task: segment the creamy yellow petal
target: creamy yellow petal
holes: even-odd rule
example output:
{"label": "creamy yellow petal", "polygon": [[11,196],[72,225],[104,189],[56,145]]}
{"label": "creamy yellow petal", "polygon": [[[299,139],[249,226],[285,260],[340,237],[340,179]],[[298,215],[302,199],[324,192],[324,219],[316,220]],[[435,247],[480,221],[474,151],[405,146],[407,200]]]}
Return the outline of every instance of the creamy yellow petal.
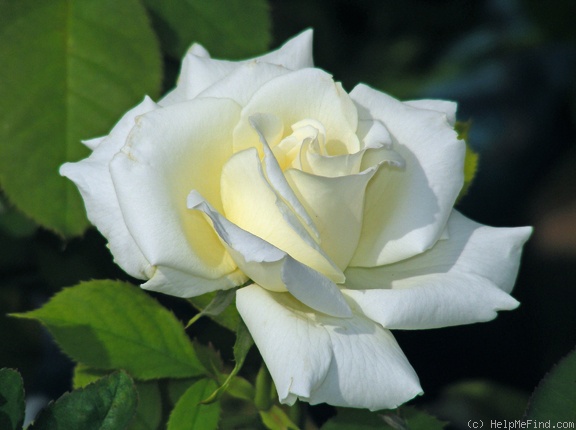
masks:
{"label": "creamy yellow petal", "polygon": [[323,274],[335,282],[343,282],[344,278],[341,271],[325,254],[306,229],[292,210],[276,192],[266,178],[256,149],[252,148],[237,153],[227,162],[223,169],[221,182],[223,207],[226,218],[243,229],[261,238],[267,242],[284,251],[297,260]]}
{"label": "creamy yellow petal", "polygon": [[203,212],[211,221],[215,230],[226,247],[244,273],[261,286],[272,291],[286,291],[306,305],[322,313],[343,318],[351,317],[351,311],[338,286],[320,273],[297,261],[285,252],[271,244],[234,224],[217,212],[199,193],[192,191],[188,197],[188,207]]}
{"label": "creamy yellow petal", "polygon": [[[235,264],[202,214],[189,211],[186,206],[186,198],[192,188],[202,192],[215,207],[221,208],[219,173],[232,152],[231,143],[231,130],[239,117],[240,107],[229,99],[200,99],[159,109],[140,117],[129,136],[127,145],[113,159],[110,169],[122,212],[128,229],[147,260],[154,266],[165,267],[204,278],[213,279],[225,277],[236,269]],[[195,295],[194,290],[182,294]]]}
{"label": "creamy yellow petal", "polygon": [[365,191],[368,183],[378,168],[375,167],[359,174],[332,178],[313,175],[297,170],[291,169],[286,172],[286,177],[302,202],[315,221],[320,235],[322,248],[335,263],[342,269],[346,268],[356,249],[360,235],[362,224]]}
{"label": "creamy yellow petal", "polygon": [[234,132],[234,150],[238,151],[246,148],[259,146],[259,138],[249,121],[250,117],[257,113],[273,114],[283,122],[285,134],[289,132],[293,124],[305,119],[310,119],[318,121],[325,127],[327,134],[327,140],[326,145],[331,155],[335,155],[356,152],[361,148],[356,134],[357,122],[357,113],[353,102],[339,84],[334,82],[329,74],[319,69],[302,69],[273,79],[262,86],[253,96],[243,110],[241,120]]}

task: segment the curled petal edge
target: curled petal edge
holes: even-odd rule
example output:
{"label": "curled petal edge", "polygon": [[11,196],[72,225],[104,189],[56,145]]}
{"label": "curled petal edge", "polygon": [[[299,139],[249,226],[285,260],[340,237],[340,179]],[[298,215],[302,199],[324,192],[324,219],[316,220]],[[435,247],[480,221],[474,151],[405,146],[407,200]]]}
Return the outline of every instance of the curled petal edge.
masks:
{"label": "curled petal edge", "polygon": [[351,317],[352,313],[350,308],[337,285],[320,273],[297,261],[286,253],[260,238],[242,229],[228,220],[219,213],[196,191],[192,191],[189,195],[187,200],[188,208],[201,211],[210,219],[217,234],[242,271],[259,285],[276,292],[287,291],[304,304],[320,312],[333,316],[344,318]]}

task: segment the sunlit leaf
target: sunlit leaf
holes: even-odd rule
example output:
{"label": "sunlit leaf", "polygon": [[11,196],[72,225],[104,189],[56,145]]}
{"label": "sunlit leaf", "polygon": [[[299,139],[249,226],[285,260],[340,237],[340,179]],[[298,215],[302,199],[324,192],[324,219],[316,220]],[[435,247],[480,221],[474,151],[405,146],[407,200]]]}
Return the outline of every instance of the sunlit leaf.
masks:
{"label": "sunlit leaf", "polygon": [[95,369],[80,363],[75,366],[72,381],[72,385],[74,389],[82,388],[88,385],[109,374],[110,371],[99,369]]}
{"label": "sunlit leaf", "polygon": [[181,396],[171,414],[168,423],[168,430],[212,430],[218,428],[218,424],[220,412],[220,406],[219,402],[214,402],[210,404],[202,404],[201,401],[217,389],[217,385],[213,380],[207,379],[202,379],[194,384]]}
{"label": "sunlit leaf", "polygon": [[254,400],[255,394],[255,388],[250,382],[240,376],[236,376],[231,379],[226,393],[233,397],[251,402]]}
{"label": "sunlit leaf", "polygon": [[83,388],[64,395],[41,412],[37,418],[27,429],[32,430],[77,429],[88,430],[117,430],[127,428],[135,413],[138,401],[136,389],[130,377],[125,372],[117,372]]}
{"label": "sunlit leaf", "polygon": [[137,103],[147,94],[155,95],[159,88],[161,72],[158,44],[143,7],[138,0],[54,0],[48,1],[26,0],[0,0],[0,124],[0,184],[9,198],[20,210],[40,224],[66,235],[80,234],[87,225],[84,207],[78,192],[70,181],[59,176],[58,169],[62,163],[83,158],[89,152],[79,141],[107,133],[124,112]]}
{"label": "sunlit leaf", "polygon": [[200,375],[205,372],[182,326],[173,314],[159,304],[140,289],[125,283],[110,281],[91,281],[64,290],[57,294],[42,308],[16,316],[37,319],[46,325],[64,352],[77,361],[98,369],[125,369],[135,378],[143,380],[166,377],[187,377]]}

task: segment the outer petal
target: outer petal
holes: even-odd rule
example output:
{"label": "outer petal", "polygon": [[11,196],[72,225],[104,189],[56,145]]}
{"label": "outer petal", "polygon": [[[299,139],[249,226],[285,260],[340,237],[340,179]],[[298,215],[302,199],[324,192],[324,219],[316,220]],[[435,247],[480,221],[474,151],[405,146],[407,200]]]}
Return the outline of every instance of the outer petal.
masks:
{"label": "outer petal", "polygon": [[267,291],[257,285],[251,285],[237,291],[237,307],[263,357],[275,383],[281,403],[293,404],[297,398],[316,404],[324,402],[337,406],[367,408],[373,410],[396,407],[422,392],[416,375],[390,332],[365,318],[358,316],[348,319],[335,318],[320,314],[303,305],[286,293],[275,293]]}
{"label": "outer petal", "polygon": [[188,208],[200,210],[209,217],[213,224],[215,230],[238,265],[250,278],[264,287],[276,291],[288,291],[302,302],[319,311],[331,315],[341,317],[351,317],[350,309],[336,285],[322,274],[299,262],[283,251],[262,239],[242,229],[225,218],[206,202],[201,195],[194,191],[188,196]]}
{"label": "outer petal", "polygon": [[199,45],[193,45],[184,58],[177,87],[159,103],[165,105],[192,99],[213,84],[221,80],[245,63],[254,62],[268,63],[281,66],[287,69],[294,70],[313,66],[312,53],[312,30],[307,30],[287,42],[277,50],[251,60],[236,62],[211,59],[204,49],[200,50]]}
{"label": "outer petal", "polygon": [[[290,130],[292,125],[304,119],[313,119],[320,122],[326,129],[327,147],[330,155],[346,154],[358,151],[360,146],[356,133],[358,121],[356,109],[352,101],[339,84],[334,82],[329,74],[319,69],[302,69],[276,78],[263,85],[253,96],[243,110],[241,120],[234,132],[234,152],[251,147],[258,147],[260,142],[256,132],[250,123],[250,117],[257,113],[263,113],[275,115],[283,122],[284,130]],[[269,142],[272,147],[278,142]]]}
{"label": "outer petal", "polygon": [[308,29],[286,42],[282,47],[275,51],[268,53],[256,58],[257,61],[262,62],[279,65],[292,70],[297,70],[314,66],[312,49],[313,41],[313,30]]}
{"label": "outer petal", "polygon": [[449,239],[440,241],[430,250],[407,261],[374,268],[349,268],[346,272],[348,290],[343,290],[344,294],[351,298],[365,315],[390,329],[424,329],[486,321],[495,318],[497,310],[508,310],[516,307],[519,303],[508,295],[514,284],[518,269],[522,246],[531,234],[531,228],[494,228],[477,224],[454,210],[447,224]]}
{"label": "outer petal", "polygon": [[[190,189],[197,189],[206,195],[216,207],[221,207],[219,181],[209,179],[218,177],[225,162],[232,154],[230,132],[238,117],[240,109],[233,101],[225,99],[202,99],[170,106],[140,117],[130,135],[127,144],[111,163],[111,172],[126,224],[148,261],[159,268],[158,276],[162,276],[163,267],[189,275],[188,285],[181,282],[172,287],[172,294],[184,296],[192,296],[207,291],[202,285],[203,279],[212,279],[210,289],[234,287],[237,277],[228,278],[236,269],[236,265],[228,254],[210,225],[200,213],[190,213],[186,206],[186,199]],[[162,284],[153,279],[146,287],[162,288]]]}
{"label": "outer petal", "polygon": [[454,126],[456,119],[457,103],[450,101],[430,99],[421,99],[417,100],[414,100],[403,102],[407,105],[420,109],[426,109],[435,111],[440,112],[445,114],[448,122],[452,126]]}
{"label": "outer petal", "polygon": [[430,248],[440,237],[453,205],[463,183],[463,166],[465,147],[447,121],[446,114],[430,110],[413,108],[366,86],[358,85],[350,95],[358,105],[360,119],[376,119],[386,126],[393,140],[394,148],[406,160],[406,172],[390,169],[380,170],[371,182],[367,190],[363,231],[357,251],[350,265],[369,267],[392,263],[414,256]]}
{"label": "outer petal", "polygon": [[275,78],[291,72],[291,70],[277,65],[253,61],[240,66],[224,78],[216,82],[198,95],[198,97],[207,97],[228,98],[232,99],[242,106],[246,105],[253,94],[263,85],[267,82]]}
{"label": "outer petal", "polygon": [[116,263],[132,276],[141,279],[146,279],[153,275],[153,269],[128,231],[122,214],[109,170],[109,164],[113,157],[124,145],[137,116],[156,109],[156,104],[150,99],[146,97],[142,102],[123,116],[107,137],[88,140],[85,144],[95,151],[87,158],[75,163],[66,163],[60,169],[60,174],[67,177],[75,182],[81,193],[86,207],[88,218],[108,240],[110,249]]}
{"label": "outer petal", "polygon": [[196,275],[193,275],[189,272],[163,265],[157,267],[149,281],[141,285],[143,289],[160,292],[166,294],[178,297],[194,297],[206,293],[222,289],[227,289],[244,284],[248,279],[246,275],[239,269],[227,274],[225,278],[221,278],[211,279]]}
{"label": "outer petal", "polygon": [[[93,151],[97,148],[96,147],[100,145],[108,136],[101,136],[103,137],[98,137],[86,140],[83,140],[82,143],[91,150]],[[147,96],[144,101],[149,100],[151,101]]]}

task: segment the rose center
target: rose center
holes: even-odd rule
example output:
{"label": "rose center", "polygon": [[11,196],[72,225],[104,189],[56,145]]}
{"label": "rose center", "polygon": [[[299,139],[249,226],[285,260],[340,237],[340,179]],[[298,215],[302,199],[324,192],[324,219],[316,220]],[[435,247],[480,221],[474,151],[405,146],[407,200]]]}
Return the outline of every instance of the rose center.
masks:
{"label": "rose center", "polygon": [[324,126],[318,121],[311,119],[304,119],[292,125],[292,133],[280,141],[272,150],[282,170],[293,168],[302,170],[307,163],[306,155],[310,152],[325,156],[329,154],[326,145],[326,132]]}

